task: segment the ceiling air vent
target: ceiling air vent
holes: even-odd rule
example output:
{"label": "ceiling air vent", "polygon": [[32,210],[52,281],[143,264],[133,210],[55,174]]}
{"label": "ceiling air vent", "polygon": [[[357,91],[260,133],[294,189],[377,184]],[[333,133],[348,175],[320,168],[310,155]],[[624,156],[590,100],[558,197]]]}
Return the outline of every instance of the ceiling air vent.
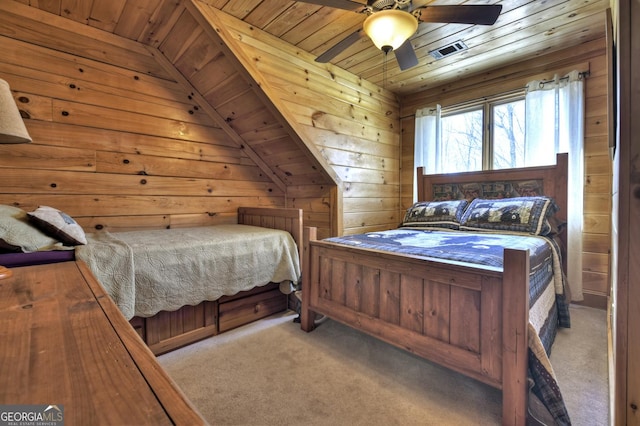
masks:
{"label": "ceiling air vent", "polygon": [[468,48],[463,41],[459,40],[449,45],[439,48],[433,50],[428,53],[437,60],[444,58],[453,54],[467,49]]}

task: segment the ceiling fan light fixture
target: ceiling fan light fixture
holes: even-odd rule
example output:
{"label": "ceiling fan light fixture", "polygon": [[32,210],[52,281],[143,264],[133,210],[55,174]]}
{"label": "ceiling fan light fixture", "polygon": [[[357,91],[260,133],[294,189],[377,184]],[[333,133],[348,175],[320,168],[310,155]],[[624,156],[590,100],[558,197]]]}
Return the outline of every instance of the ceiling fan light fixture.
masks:
{"label": "ceiling fan light fixture", "polygon": [[378,49],[385,51],[397,49],[416,32],[418,25],[418,20],[410,13],[405,11],[394,9],[389,9],[376,12],[367,17],[363,24],[364,31],[371,39]]}

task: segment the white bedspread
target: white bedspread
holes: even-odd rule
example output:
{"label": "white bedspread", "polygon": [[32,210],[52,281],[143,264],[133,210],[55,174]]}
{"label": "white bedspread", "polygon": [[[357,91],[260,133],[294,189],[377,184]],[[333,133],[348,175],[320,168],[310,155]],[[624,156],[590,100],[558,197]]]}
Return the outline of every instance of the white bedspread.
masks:
{"label": "white bedspread", "polygon": [[206,227],[152,230],[112,233],[102,231],[87,235],[88,245],[76,247],[76,257],[86,262],[96,277],[105,288],[127,319],[137,316],[150,317],[161,311],[173,311],[185,305],[195,305],[205,300],[215,300],[224,295],[231,295],[273,282],[291,281],[297,283],[300,277],[300,261],[296,244],[291,235],[284,231],[246,225],[219,225]]}

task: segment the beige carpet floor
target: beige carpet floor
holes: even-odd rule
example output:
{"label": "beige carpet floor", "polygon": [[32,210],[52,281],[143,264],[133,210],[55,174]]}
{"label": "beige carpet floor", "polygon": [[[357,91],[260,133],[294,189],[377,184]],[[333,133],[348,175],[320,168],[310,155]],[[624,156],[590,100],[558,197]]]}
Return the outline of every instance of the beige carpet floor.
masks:
{"label": "beige carpet floor", "polygon": [[[295,314],[288,311],[161,356],[159,361],[211,425],[495,425],[501,424],[501,396],[498,390],[431,363],[330,320],[325,322],[311,333],[303,333],[293,321]],[[603,310],[572,306],[573,327],[558,334],[551,358],[574,425],[608,425],[607,349],[606,314]]]}

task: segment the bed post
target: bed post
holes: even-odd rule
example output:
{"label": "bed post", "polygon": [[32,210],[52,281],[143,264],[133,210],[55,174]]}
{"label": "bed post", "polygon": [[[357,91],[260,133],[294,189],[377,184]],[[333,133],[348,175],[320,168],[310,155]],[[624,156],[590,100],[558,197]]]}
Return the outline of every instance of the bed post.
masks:
{"label": "bed post", "polygon": [[416,191],[417,197],[417,201],[422,201],[429,200],[432,198],[427,198],[427,196],[425,192],[425,184],[423,176],[424,174],[424,167],[418,167],[417,170],[416,186],[417,185]]}
{"label": "bed post", "polygon": [[311,265],[310,258],[310,241],[315,241],[317,238],[317,227],[304,227],[303,238],[302,274],[302,296],[300,317],[302,330],[309,332],[314,329],[314,325],[315,313],[309,310],[309,305],[311,286],[311,278],[312,274],[310,269]]}
{"label": "bed post", "polygon": [[528,386],[527,381],[528,347],[529,295],[529,271],[530,267],[528,250],[521,250],[505,249],[502,292],[503,296],[502,305],[502,314],[503,318],[502,327],[503,350],[502,389],[503,415],[502,419],[503,425],[525,426],[527,417]]}

